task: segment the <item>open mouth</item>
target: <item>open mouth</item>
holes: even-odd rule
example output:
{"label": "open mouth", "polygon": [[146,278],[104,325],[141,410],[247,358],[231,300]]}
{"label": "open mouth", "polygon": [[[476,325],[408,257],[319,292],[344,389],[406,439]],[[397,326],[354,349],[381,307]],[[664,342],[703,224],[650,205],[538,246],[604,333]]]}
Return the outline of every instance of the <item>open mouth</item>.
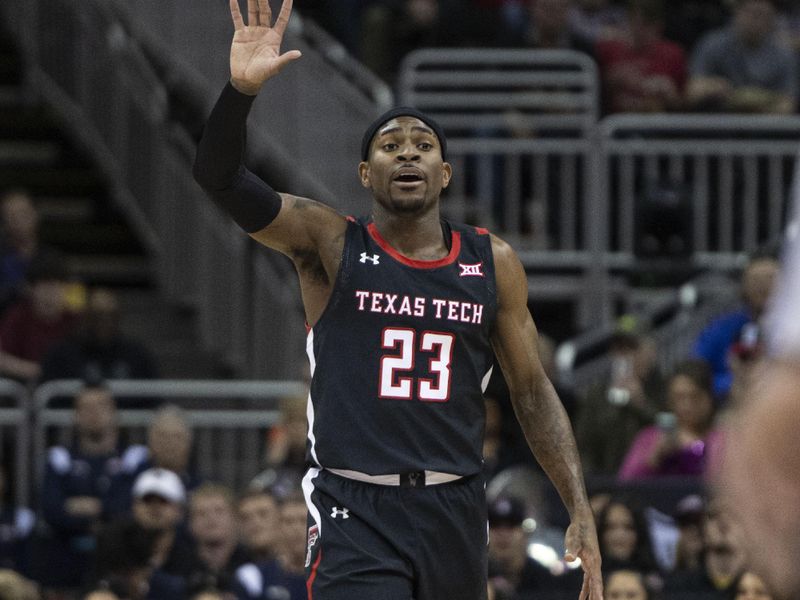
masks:
{"label": "open mouth", "polygon": [[394,176],[394,181],[400,183],[415,183],[420,182],[424,180],[422,174],[415,170],[404,170]]}

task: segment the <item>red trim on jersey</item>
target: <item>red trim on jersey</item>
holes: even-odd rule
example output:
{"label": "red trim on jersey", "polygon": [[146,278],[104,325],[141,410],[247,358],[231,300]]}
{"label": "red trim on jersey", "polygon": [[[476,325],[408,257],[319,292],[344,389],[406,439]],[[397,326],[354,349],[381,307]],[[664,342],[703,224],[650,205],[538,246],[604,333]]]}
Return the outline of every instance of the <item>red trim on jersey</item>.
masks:
{"label": "red trim on jersey", "polygon": [[306,582],[307,591],[308,595],[308,600],[313,600],[312,586],[317,574],[317,570],[322,557],[322,549],[320,549],[318,556],[311,568],[311,571],[308,578]]}
{"label": "red trim on jersey", "polygon": [[367,226],[368,231],[375,242],[386,252],[396,260],[401,263],[408,266],[421,269],[432,269],[452,264],[457,258],[460,252],[461,240],[459,232],[452,232],[451,249],[448,255],[441,259],[433,260],[419,260],[411,259],[403,255],[391,246],[381,235],[374,223],[369,223]]}
{"label": "red trim on jersey", "polygon": [[475,227],[475,230],[477,234],[482,235],[487,235],[489,234],[489,230],[485,228],[479,227]]}

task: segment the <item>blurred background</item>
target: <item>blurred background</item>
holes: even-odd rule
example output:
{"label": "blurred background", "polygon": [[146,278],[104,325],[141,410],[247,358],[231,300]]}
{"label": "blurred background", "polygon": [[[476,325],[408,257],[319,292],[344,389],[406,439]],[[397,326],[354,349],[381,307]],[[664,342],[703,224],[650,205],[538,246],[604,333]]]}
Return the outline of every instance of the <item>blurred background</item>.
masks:
{"label": "blurred background", "polygon": [[[454,179],[441,204],[445,217],[489,228],[517,249],[528,275],[530,309],[541,335],[540,354],[572,421],[599,522],[604,563],[620,573],[613,585],[664,598],[733,598],[757,576],[747,570],[746,543],[706,485],[730,415],[765,351],[761,332],[784,238],[797,230],[788,213],[800,140],[799,91],[800,3],[786,0],[297,0],[284,44],[304,56],[267,85],[250,115],[247,164],[277,189],[322,200],[347,214],[365,214],[371,201],[356,177],[361,133],[371,120],[393,104],[413,105],[437,118],[446,131]],[[232,597],[292,598],[298,560],[281,552],[283,541],[256,542],[242,490],[262,492],[266,527],[292,504],[302,470],[308,369],[299,289],[290,261],[255,244],[207,199],[191,177],[191,164],[205,119],[226,80],[232,27],[227,1],[9,0],[0,5],[0,436],[3,477],[0,534],[0,564],[32,579],[47,598],[85,598],[98,580],[119,597],[180,598],[222,593]],[[493,593],[499,598],[574,598],[576,571],[561,561],[567,516],[522,439],[498,368],[487,394],[486,468],[489,482]],[[135,482],[150,467],[178,473],[181,487],[149,478],[165,506],[175,505],[174,527],[137,518]],[[192,495],[204,482],[218,486],[205,494],[222,505],[218,537],[208,541],[191,529]],[[275,595],[236,587],[239,566],[279,564]],[[153,536],[126,545],[126,563],[98,563],[98,549],[138,538],[119,522],[130,519]],[[150,560],[168,530],[190,557]]]}

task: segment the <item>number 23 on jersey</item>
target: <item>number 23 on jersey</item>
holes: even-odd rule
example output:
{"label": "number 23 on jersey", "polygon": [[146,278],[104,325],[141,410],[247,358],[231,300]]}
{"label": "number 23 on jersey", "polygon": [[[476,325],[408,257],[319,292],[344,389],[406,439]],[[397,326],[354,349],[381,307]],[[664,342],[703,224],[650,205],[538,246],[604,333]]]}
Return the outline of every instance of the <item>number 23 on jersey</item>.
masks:
{"label": "number 23 on jersey", "polygon": [[[418,332],[409,328],[385,328],[382,333],[381,345],[385,353],[380,360],[379,383],[379,398],[406,400],[416,399],[427,402],[447,402],[450,396],[451,366],[455,336],[450,333],[431,331]],[[423,375],[413,376],[409,374],[415,371],[417,360],[428,358],[427,373]]]}

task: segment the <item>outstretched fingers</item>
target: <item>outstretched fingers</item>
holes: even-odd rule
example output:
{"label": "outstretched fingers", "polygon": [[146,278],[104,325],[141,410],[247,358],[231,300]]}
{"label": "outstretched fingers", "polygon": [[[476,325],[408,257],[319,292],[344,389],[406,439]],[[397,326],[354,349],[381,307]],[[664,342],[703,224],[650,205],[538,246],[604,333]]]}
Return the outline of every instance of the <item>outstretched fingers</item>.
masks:
{"label": "outstretched fingers", "polygon": [[266,27],[271,27],[272,17],[271,8],[268,0],[258,0],[259,8],[259,24]]}
{"label": "outstretched fingers", "polygon": [[248,0],[248,26],[253,27],[259,25],[258,5],[257,0]]}
{"label": "outstretched fingers", "polygon": [[582,585],[579,595],[579,600],[590,600],[591,597],[590,592],[589,577],[587,573],[584,574]]}
{"label": "outstretched fingers", "polygon": [[234,26],[237,31],[245,27],[238,3],[238,0],[229,0],[230,9],[233,22]]}
{"label": "outstretched fingers", "polygon": [[275,29],[278,34],[282,36],[286,29],[292,10],[293,0],[284,0],[279,14],[275,24]]}

